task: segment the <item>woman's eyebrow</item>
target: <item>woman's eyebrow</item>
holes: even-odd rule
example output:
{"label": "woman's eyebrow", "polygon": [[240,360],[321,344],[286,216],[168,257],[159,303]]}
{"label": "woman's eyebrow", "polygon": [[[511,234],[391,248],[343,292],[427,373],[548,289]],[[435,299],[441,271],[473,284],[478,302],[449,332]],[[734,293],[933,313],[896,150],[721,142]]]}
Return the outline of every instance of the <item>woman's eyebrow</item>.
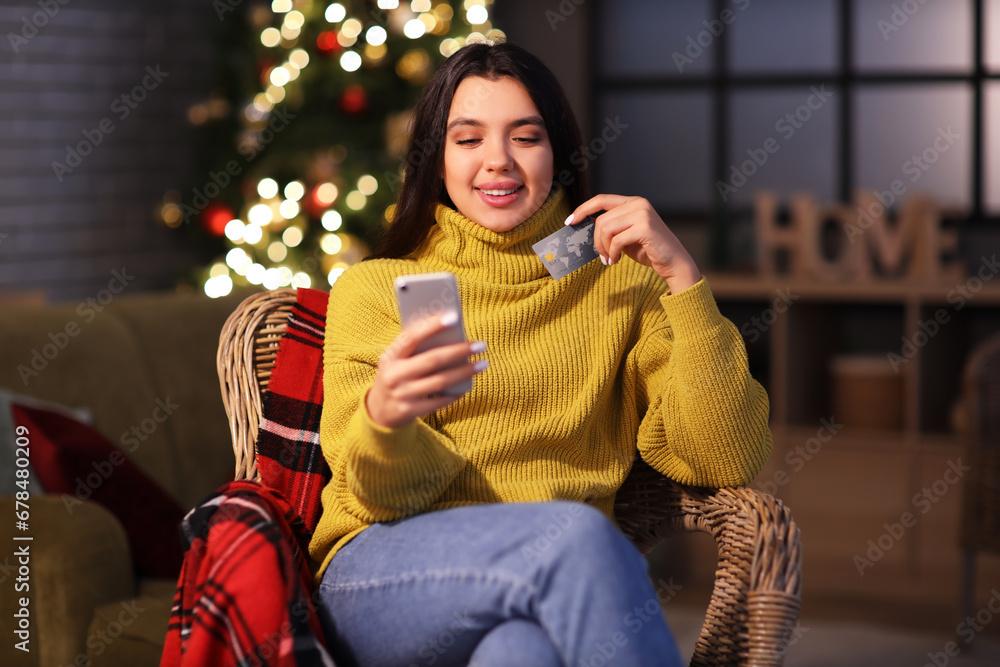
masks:
{"label": "woman's eyebrow", "polygon": [[[528,125],[535,125],[545,129],[544,120],[538,116],[531,116],[515,120],[510,123],[509,127],[516,128]],[[470,118],[457,118],[447,125],[446,131],[451,132],[454,128],[467,126],[478,127],[482,127],[484,123],[478,120]]]}

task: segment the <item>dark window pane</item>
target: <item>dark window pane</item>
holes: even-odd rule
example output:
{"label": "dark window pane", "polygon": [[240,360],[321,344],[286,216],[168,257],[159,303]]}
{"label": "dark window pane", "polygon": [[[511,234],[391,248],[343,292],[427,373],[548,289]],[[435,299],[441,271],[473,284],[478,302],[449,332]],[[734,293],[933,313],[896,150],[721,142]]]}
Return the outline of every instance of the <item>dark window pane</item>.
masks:
{"label": "dark window pane", "polygon": [[628,125],[606,145],[606,150],[596,157],[597,190],[616,194],[645,196],[659,209],[704,209],[710,204],[712,142],[711,137],[711,103],[709,93],[651,92],[609,94],[602,101],[595,125],[594,154],[600,146],[599,139],[604,131],[612,138],[615,124]]}
{"label": "dark window pane", "polygon": [[726,187],[716,184],[715,195],[731,204],[751,204],[756,192],[764,189],[776,191],[782,200],[795,191],[811,192],[821,202],[833,202],[836,196],[838,99],[832,86],[825,85],[781,90],[759,90],[735,92],[731,97],[729,126],[731,139],[726,176]]}
{"label": "dark window pane", "polygon": [[854,2],[854,60],[859,70],[897,70],[970,71],[972,64],[972,0],[955,0],[922,3],[918,0],[864,0]]}
{"label": "dark window pane", "polygon": [[971,175],[971,87],[965,84],[927,84],[889,87],[860,87],[854,99],[855,118],[854,159],[856,187],[890,192],[893,182],[899,181],[905,195],[917,192],[929,193],[943,206],[969,207]]}
{"label": "dark window pane", "polygon": [[[706,0],[622,0],[602,3],[595,32],[600,44],[601,61],[597,69],[603,75],[682,75],[709,72],[713,65],[716,38],[706,26],[705,21],[711,26],[711,3]],[[741,5],[749,0],[740,0]]]}
{"label": "dark window pane", "polygon": [[812,0],[806,3],[799,0],[757,0],[744,12],[735,11],[731,32],[730,68],[736,72],[830,71],[837,65],[837,3],[833,0]]}

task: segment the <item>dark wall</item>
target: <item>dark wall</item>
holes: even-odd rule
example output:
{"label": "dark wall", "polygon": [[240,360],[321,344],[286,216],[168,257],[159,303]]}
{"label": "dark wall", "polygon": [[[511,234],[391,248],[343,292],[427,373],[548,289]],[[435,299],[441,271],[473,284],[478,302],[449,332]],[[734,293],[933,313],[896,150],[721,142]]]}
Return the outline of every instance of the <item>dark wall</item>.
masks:
{"label": "dark wall", "polygon": [[[210,31],[220,19],[210,3],[203,0],[125,2],[121,0],[52,0],[49,17],[37,2],[0,0],[0,231],[0,292],[41,290],[52,300],[83,299],[108,286],[115,270],[134,276],[127,286],[128,292],[170,287],[193,258],[180,246],[180,238],[154,219],[164,191],[180,187],[193,165],[191,129],[186,119],[189,106],[207,97],[208,78],[213,70]],[[81,155],[68,154],[67,145]]]}

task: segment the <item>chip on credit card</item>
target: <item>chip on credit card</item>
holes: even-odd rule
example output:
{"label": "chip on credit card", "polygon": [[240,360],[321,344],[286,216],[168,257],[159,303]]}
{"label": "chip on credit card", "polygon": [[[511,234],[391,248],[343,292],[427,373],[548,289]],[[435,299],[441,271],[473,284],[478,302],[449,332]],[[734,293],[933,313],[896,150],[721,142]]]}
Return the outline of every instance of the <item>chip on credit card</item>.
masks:
{"label": "chip on credit card", "polygon": [[533,245],[533,249],[554,279],[558,280],[593,260],[597,259],[598,255],[593,246],[593,239],[595,223],[593,217],[589,216],[576,224],[564,227]]}

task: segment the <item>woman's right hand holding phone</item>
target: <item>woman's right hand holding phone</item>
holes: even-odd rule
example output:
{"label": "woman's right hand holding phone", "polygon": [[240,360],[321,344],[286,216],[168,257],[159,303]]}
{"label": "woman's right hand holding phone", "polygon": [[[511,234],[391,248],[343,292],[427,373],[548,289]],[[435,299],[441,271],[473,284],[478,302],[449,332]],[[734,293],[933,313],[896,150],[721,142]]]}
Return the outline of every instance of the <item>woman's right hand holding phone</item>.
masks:
{"label": "woman's right hand holding phone", "polygon": [[481,341],[459,343],[436,347],[414,355],[415,350],[423,341],[442,330],[459,323],[457,317],[448,314],[424,318],[406,327],[381,355],[374,383],[366,395],[366,408],[372,421],[386,428],[398,428],[407,425],[418,418],[440,409],[457,400],[461,395],[441,394],[445,390],[484,371],[488,364],[485,359],[474,362],[469,361],[469,356],[485,351],[486,345]]}

